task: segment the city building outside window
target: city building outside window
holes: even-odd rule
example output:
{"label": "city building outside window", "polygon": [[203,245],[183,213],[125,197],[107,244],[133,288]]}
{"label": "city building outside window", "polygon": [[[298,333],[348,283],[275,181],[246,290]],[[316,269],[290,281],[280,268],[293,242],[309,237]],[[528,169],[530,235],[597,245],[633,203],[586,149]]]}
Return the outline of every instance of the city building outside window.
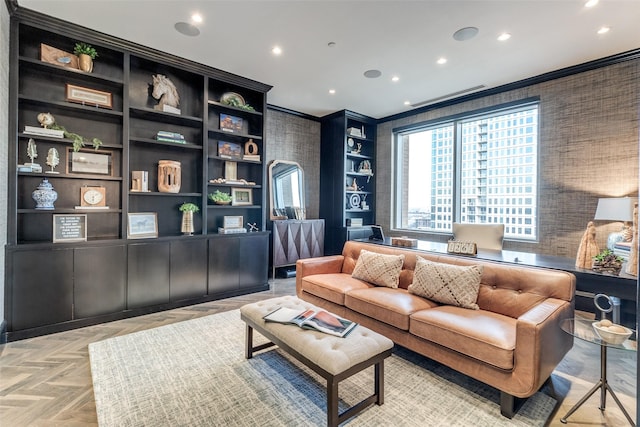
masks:
{"label": "city building outside window", "polygon": [[437,121],[413,125],[394,130],[394,144],[396,167],[394,228],[400,230],[451,233],[453,222],[470,223],[503,223],[505,227],[505,239],[537,240],[538,154],[538,103],[530,102],[471,113]]}

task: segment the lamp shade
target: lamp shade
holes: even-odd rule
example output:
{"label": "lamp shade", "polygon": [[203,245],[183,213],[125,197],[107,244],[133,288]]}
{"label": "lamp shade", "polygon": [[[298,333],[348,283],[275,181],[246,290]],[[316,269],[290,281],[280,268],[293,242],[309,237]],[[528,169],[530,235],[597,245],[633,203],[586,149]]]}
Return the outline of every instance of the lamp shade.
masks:
{"label": "lamp shade", "polygon": [[623,197],[619,198],[599,198],[594,220],[624,221],[633,221],[633,214],[634,204],[638,202],[638,198],[632,197]]}

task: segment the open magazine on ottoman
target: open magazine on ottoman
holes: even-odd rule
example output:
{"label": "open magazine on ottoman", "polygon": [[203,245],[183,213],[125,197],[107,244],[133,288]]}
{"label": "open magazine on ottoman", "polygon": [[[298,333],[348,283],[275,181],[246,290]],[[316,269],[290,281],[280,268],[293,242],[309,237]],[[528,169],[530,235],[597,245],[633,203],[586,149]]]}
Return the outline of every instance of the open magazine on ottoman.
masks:
{"label": "open magazine on ottoman", "polygon": [[344,337],[350,333],[357,325],[357,323],[337,316],[326,311],[318,309],[308,309],[304,310],[281,307],[263,317],[265,321],[297,325],[302,328],[315,330],[332,335],[340,337]]}

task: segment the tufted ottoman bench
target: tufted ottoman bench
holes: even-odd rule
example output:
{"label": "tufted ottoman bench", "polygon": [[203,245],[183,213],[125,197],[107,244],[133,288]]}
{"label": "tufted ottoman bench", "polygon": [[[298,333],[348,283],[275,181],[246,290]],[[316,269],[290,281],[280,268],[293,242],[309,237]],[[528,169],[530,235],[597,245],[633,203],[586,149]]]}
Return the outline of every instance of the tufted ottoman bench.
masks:
{"label": "tufted ottoman bench", "polygon": [[[382,405],[384,398],[384,359],[391,355],[393,341],[359,324],[347,337],[342,338],[311,330],[299,328],[298,326],[264,321],[263,317],[280,307],[284,307],[303,310],[316,307],[293,296],[286,296],[248,304],[240,308],[241,318],[246,324],[246,348],[245,355],[247,359],[252,358],[253,352],[265,349],[276,345],[327,380],[327,426],[335,426],[354,416],[372,404]],[[374,394],[341,413],[338,410],[338,386],[339,382],[355,374],[374,364]],[[253,347],[253,329],[272,342]]]}

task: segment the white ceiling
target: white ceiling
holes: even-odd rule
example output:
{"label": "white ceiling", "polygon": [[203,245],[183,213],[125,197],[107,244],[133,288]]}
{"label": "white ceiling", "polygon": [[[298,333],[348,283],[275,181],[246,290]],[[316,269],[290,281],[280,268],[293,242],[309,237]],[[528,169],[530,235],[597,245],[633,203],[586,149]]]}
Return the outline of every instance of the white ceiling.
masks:
{"label": "white ceiling", "polygon": [[[640,47],[640,0],[602,0],[593,8],[584,8],[585,0],[419,1],[328,1],[300,0],[296,1],[246,0],[221,1],[155,0],[18,0],[18,5],[273,86],[268,95],[269,104],[317,116],[345,109],[380,118],[410,110],[405,101],[414,105],[479,85],[490,88]],[[188,22],[195,10],[203,15],[199,36],[190,38],[173,29],[176,22]],[[476,38],[462,42],[452,39],[454,31],[469,26],[480,28]],[[375,80],[362,76],[368,69],[379,69],[383,75]],[[512,38],[504,43],[495,39],[503,31],[511,32]],[[282,46],[283,54],[276,58],[270,51],[274,45]],[[603,25],[611,26],[609,34],[599,35],[595,32]],[[445,65],[435,64],[441,55],[449,59]],[[390,80],[394,74],[401,79],[395,83]]]}

